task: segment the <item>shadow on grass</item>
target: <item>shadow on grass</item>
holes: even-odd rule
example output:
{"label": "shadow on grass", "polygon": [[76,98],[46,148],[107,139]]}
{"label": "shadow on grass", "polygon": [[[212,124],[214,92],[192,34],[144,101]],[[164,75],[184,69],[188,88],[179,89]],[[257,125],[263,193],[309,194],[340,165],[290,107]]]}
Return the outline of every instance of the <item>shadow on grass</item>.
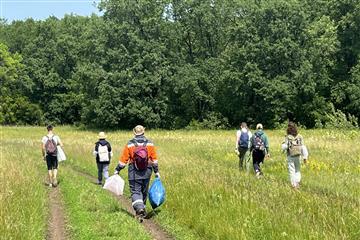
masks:
{"label": "shadow on grass", "polygon": [[161,210],[159,209],[154,209],[149,212],[147,214],[145,218],[146,219],[150,219],[157,215],[157,214],[161,212]]}

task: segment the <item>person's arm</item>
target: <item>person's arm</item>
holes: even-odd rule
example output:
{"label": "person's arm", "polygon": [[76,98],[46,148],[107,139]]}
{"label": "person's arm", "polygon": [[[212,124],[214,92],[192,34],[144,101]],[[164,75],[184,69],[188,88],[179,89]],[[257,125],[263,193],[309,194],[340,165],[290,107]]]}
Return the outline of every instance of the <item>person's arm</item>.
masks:
{"label": "person's arm", "polygon": [[44,160],[46,159],[46,153],[45,148],[45,144],[42,143],[41,147],[42,151],[42,155]]}
{"label": "person's arm", "polygon": [[303,157],[304,163],[307,163],[308,157],[308,151],[306,146],[304,145],[302,145],[301,152],[301,153]]}
{"label": "person's arm", "polygon": [[98,148],[99,144],[97,141],[95,144],[95,148],[93,152],[93,156],[95,156],[96,157],[98,153]]}
{"label": "person's arm", "polygon": [[110,153],[110,157],[114,156],[113,155],[111,144],[108,142],[107,144],[109,155]]}
{"label": "person's arm", "polygon": [[252,135],[250,139],[249,147],[250,151],[250,153],[253,149],[253,141],[254,135]]}
{"label": "person's arm", "polygon": [[130,154],[130,150],[128,146],[126,145],[123,150],[122,155],[120,156],[118,164],[116,168],[115,169],[115,174],[117,174],[123,169],[124,169],[129,160],[131,156]]}
{"label": "person's arm", "polygon": [[266,134],[264,134],[264,144],[266,149],[267,157],[270,157],[270,153],[269,150],[270,150],[269,146],[269,142],[268,138]]}
{"label": "person's arm", "polygon": [[285,139],[281,146],[282,151],[286,151],[288,148],[288,139],[286,136]]}
{"label": "person's arm", "polygon": [[235,150],[239,149],[238,148],[238,145],[241,134],[241,130],[240,132],[238,131],[237,130],[236,135]]}
{"label": "person's arm", "polygon": [[251,144],[252,132],[251,134],[250,130],[248,130],[248,134],[249,138],[248,148],[250,148]]}
{"label": "person's arm", "polygon": [[158,175],[159,177],[159,170],[157,157],[156,150],[153,144],[151,143],[150,142],[147,146],[149,157],[150,160],[152,164],[152,167],[157,177]]}
{"label": "person's arm", "polygon": [[46,156],[45,143],[44,144],[45,141],[43,137],[41,147],[43,159],[46,160]]}

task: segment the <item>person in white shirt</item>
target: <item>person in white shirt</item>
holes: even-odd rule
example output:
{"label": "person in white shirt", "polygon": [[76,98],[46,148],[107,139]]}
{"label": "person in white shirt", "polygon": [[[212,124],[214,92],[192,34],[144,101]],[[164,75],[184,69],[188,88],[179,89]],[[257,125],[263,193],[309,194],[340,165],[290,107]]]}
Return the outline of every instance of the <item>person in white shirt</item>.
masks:
{"label": "person in white shirt", "polygon": [[242,170],[244,169],[244,164],[247,169],[248,167],[245,160],[248,155],[248,151],[250,146],[250,140],[252,135],[245,122],[242,122],[240,126],[240,128],[236,133],[236,140],[235,151],[239,158],[239,169]]}
{"label": "person in white shirt", "polygon": [[60,136],[55,135],[53,131],[54,127],[51,125],[47,126],[47,128],[48,134],[42,138],[42,153],[44,161],[46,161],[47,165],[49,181],[49,186],[52,187],[52,186],[56,187],[58,183],[57,178],[58,161],[57,154],[57,146],[63,147],[63,145],[59,137]]}

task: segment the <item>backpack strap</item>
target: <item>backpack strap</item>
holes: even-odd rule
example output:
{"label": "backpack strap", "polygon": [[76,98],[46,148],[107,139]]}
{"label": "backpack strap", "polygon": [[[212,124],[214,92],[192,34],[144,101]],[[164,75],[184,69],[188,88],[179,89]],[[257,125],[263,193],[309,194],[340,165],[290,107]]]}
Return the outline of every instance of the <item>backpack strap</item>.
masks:
{"label": "backpack strap", "polygon": [[129,141],[135,145],[135,147],[138,147],[138,144],[136,140],[134,139],[133,139]]}
{"label": "backpack strap", "polygon": [[[132,142],[135,146],[136,147],[140,146],[139,145],[139,143],[134,139],[130,140],[130,142]],[[146,147],[146,146],[148,142],[148,141],[146,138],[143,144],[144,147]]]}

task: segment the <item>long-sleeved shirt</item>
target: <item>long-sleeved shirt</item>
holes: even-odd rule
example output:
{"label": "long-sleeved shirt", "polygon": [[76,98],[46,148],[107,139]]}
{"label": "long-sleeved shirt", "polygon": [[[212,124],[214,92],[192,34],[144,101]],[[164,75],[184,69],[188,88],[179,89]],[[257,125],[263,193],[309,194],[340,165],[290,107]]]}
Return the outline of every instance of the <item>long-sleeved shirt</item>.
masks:
{"label": "long-sleeved shirt", "polygon": [[[129,176],[129,180],[150,178],[153,169],[156,174],[158,171],[158,162],[155,147],[151,140],[147,139],[144,135],[139,135],[130,140],[124,148],[119,160],[119,165],[122,170],[129,163],[128,172]],[[146,147],[148,154],[148,168],[144,170],[137,170],[133,164],[134,160],[134,151],[136,147],[134,142],[136,142],[138,146],[143,146],[146,141]]]}
{"label": "long-sleeved shirt", "polygon": [[[300,135],[302,144],[301,149],[301,154],[304,159],[308,159],[308,152],[307,148],[304,144],[303,138]],[[287,155],[289,155],[289,150],[288,152],[289,146],[289,142],[288,137],[285,137],[285,141],[282,143],[281,147],[283,151],[287,151]]]}
{"label": "long-sleeved shirt", "polygon": [[108,164],[110,163],[110,160],[113,155],[112,150],[111,144],[107,141],[104,139],[100,139],[99,141],[95,143],[95,149],[93,153],[93,156],[94,154],[96,158],[96,162],[100,164],[98,150],[99,149],[99,145],[103,146],[107,146],[107,147],[109,154],[109,161],[103,162],[101,162],[101,163]]}
{"label": "long-sleeved shirt", "polygon": [[261,130],[257,130],[252,136],[250,142],[250,150],[251,152],[254,148],[255,150],[254,142],[254,138],[257,136],[259,136],[263,142],[266,152],[267,153],[269,153],[270,148],[269,141],[267,136],[263,131],[263,130],[259,129]]}

